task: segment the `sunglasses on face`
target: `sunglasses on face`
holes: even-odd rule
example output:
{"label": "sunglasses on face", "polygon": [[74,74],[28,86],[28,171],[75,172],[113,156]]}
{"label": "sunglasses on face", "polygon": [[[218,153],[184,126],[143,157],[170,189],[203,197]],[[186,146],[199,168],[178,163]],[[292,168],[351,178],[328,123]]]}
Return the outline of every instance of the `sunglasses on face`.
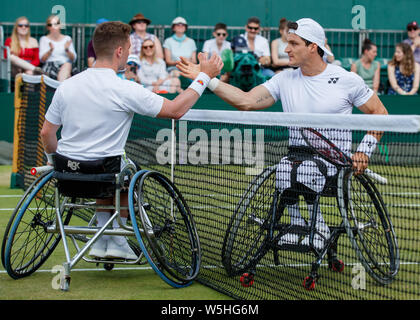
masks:
{"label": "sunglasses on face", "polygon": [[60,22],[56,22],[58,23],[48,23],[47,26],[50,27],[60,25]]}
{"label": "sunglasses on face", "polygon": [[415,27],[411,27],[406,29],[408,30],[406,31],[415,31],[418,29]]}
{"label": "sunglasses on face", "polygon": [[227,36],[227,33],[216,33],[217,36],[223,36],[223,37]]}
{"label": "sunglasses on face", "polygon": [[154,45],[151,45],[147,46],[143,46],[143,49],[150,49],[154,48]]}
{"label": "sunglasses on face", "polygon": [[18,27],[23,28],[24,27],[25,28],[29,28],[29,24],[18,24]]}
{"label": "sunglasses on face", "polygon": [[247,24],[247,28],[254,31],[258,31],[260,27],[252,27],[248,25]]}

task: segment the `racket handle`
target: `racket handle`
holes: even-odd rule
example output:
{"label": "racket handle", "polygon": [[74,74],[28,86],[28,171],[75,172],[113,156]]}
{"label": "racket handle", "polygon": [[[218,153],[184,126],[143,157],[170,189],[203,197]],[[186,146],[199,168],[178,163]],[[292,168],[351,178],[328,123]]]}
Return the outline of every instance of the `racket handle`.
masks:
{"label": "racket handle", "polygon": [[35,176],[37,174],[41,174],[45,172],[50,171],[54,169],[54,167],[49,165],[45,165],[47,166],[33,167],[30,171],[30,173]]}
{"label": "racket handle", "polygon": [[364,172],[367,176],[379,183],[382,184],[386,184],[388,183],[387,179],[376,173],[369,169],[366,169]]}

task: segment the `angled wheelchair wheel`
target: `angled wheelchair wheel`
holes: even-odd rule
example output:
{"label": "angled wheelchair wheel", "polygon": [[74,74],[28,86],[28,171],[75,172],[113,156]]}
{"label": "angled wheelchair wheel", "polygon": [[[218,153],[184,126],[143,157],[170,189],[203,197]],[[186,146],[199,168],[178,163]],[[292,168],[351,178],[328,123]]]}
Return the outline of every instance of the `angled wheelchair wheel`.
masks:
{"label": "angled wheelchair wheel", "polygon": [[[14,279],[18,279],[29,275],[36,271],[47,259],[55,249],[61,238],[60,233],[47,233],[47,228],[55,223],[56,218],[54,197],[55,191],[55,179],[52,178],[52,172],[43,175],[32,184],[19,203],[11,220],[10,228],[6,234],[7,239],[3,239],[4,251],[4,266],[9,275]],[[71,210],[63,212],[63,220],[66,225],[69,222],[71,217]],[[60,197],[61,204],[65,197]]]}
{"label": "angled wheelchair wheel", "polygon": [[225,234],[222,250],[222,262],[229,276],[242,274],[255,267],[266,252],[266,240],[269,235],[274,198],[275,186],[276,167],[272,166],[267,168],[251,182],[247,189],[244,193],[232,216]]}
{"label": "angled wheelchair wheel", "polygon": [[360,261],[368,273],[379,283],[385,285],[390,283],[398,273],[400,264],[398,243],[392,223],[386,207],[382,198],[379,192],[370,178],[365,175],[354,176],[351,171],[343,171],[340,173],[339,184],[339,201],[345,227],[347,233]]}
{"label": "angled wheelchair wheel", "polygon": [[201,262],[201,253],[199,241],[194,221],[185,200],[175,186],[165,177],[158,172],[148,171],[141,173],[137,173],[130,183],[129,200],[131,218],[136,225],[135,232],[144,253],[155,272],[165,281],[173,287],[184,287],[192,283],[198,274]]}

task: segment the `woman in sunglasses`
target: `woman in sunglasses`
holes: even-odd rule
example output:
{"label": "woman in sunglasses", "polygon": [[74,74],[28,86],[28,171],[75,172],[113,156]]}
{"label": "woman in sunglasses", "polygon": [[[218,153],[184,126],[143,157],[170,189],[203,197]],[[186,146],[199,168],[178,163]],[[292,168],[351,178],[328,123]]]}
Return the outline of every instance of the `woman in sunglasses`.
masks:
{"label": "woman in sunglasses", "polygon": [[50,77],[59,81],[62,81],[70,77],[75,73],[74,68],[72,71],[72,65],[76,60],[77,56],[72,42],[72,38],[69,36],[61,34],[61,26],[59,17],[52,15],[47,18],[46,26],[48,33],[46,36],[41,37],[40,42],[40,51],[39,56],[45,73]]}
{"label": "woman in sunglasses", "polygon": [[156,46],[152,40],[148,39],[143,42],[140,54],[140,63],[141,67],[138,73],[144,87],[156,93],[169,93],[182,92],[181,85],[179,78],[169,75],[166,69],[166,65],[163,59],[159,58],[156,53]]}
{"label": "woman in sunglasses", "polygon": [[38,43],[36,39],[30,36],[30,29],[29,20],[25,17],[19,17],[15,22],[11,37],[7,38],[4,45],[10,47],[10,59],[12,67],[12,77],[14,78],[17,73],[23,72],[32,75],[38,75],[42,74],[42,70],[39,67],[40,63],[39,58],[39,52]]}

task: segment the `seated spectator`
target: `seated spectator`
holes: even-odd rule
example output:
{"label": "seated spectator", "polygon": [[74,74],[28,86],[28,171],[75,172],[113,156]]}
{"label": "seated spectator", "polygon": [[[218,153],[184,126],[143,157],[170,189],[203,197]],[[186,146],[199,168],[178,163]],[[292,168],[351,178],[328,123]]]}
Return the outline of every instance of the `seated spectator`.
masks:
{"label": "seated spectator", "polygon": [[260,31],[260,22],[259,18],[255,17],[250,17],[247,22],[245,34],[241,35],[245,38],[248,48],[257,56],[258,60],[262,67],[261,70],[264,76],[268,77],[272,77],[275,73],[269,68],[271,65],[271,57],[269,45],[268,40],[262,36],[258,34]]}
{"label": "seated spectator", "polygon": [[72,69],[72,65],[76,60],[77,56],[72,42],[72,38],[69,36],[61,34],[59,16],[52,15],[48,17],[46,26],[48,33],[46,36],[41,37],[40,42],[39,54],[40,60],[43,65],[42,69],[48,76],[59,81],[62,81],[70,77],[75,73],[75,69]]}
{"label": "seated spectator", "polygon": [[228,35],[227,28],[226,24],[222,23],[217,23],[214,28],[213,35],[214,38],[205,41],[203,47],[202,52],[208,53],[209,55],[210,56],[215,53],[221,56],[222,51],[226,49],[231,49],[231,45],[229,41],[226,40],[226,39]]}
{"label": "seated spectator", "polygon": [[168,74],[164,60],[158,57],[157,54],[154,42],[151,40],[145,40],[143,43],[140,55],[140,61],[141,67],[139,71],[141,82],[144,86],[146,88],[156,93],[169,93],[182,92],[181,83],[178,77],[174,77]]}
{"label": "seated spectator", "polygon": [[131,44],[130,53],[139,56],[141,51],[142,44],[144,41],[149,39],[153,41],[155,46],[156,50],[157,57],[163,59],[164,57],[162,46],[160,41],[158,37],[153,34],[147,33],[147,28],[151,21],[150,19],[145,18],[142,13],[138,13],[133,17],[129,23],[132,27],[133,31],[130,36]]}
{"label": "seated spectator", "polygon": [[176,63],[180,58],[181,56],[194,63],[197,63],[197,59],[196,54],[197,49],[196,44],[194,40],[186,36],[185,32],[186,32],[188,27],[187,22],[183,17],[176,17],[172,22],[172,27],[173,35],[165,40],[163,45],[164,51],[165,61],[169,72],[174,76],[179,76],[179,72],[176,68]]}
{"label": "seated spectator", "polygon": [[[91,39],[88,44],[87,53],[87,64],[89,68],[93,66],[96,60],[96,55],[93,47],[93,43],[92,39]],[[108,22],[108,20],[104,18],[101,18],[96,21],[96,25],[98,25],[104,22]]]}
{"label": "seated spectator", "polygon": [[[333,64],[336,65],[341,66],[341,62],[339,60],[335,60],[335,59],[334,55],[328,55],[325,53],[324,52],[323,60],[327,63]],[[325,45],[324,43],[325,48],[331,52],[332,54],[332,51],[329,45],[328,44],[328,40],[326,37],[325,41]]]}
{"label": "seated spectator", "polygon": [[280,37],[272,41],[271,46],[272,69],[277,73],[289,67],[289,57],[285,50],[288,44],[287,39],[287,34],[288,30],[287,25],[288,22],[286,18],[280,18],[279,29]]}
{"label": "seated spectator", "polygon": [[396,47],[393,59],[388,64],[388,77],[391,87],[387,93],[393,95],[399,94],[402,95],[416,95],[419,88],[420,70],[419,64],[415,62],[413,52],[409,44],[405,43],[398,43]]}
{"label": "seated spectator", "polygon": [[377,46],[372,42],[368,39],[365,39],[362,46],[362,51],[361,58],[355,61],[351,66],[351,71],[358,74],[364,81],[368,87],[376,93],[378,92],[380,81],[380,64],[378,61],[374,61],[377,55]]}
{"label": "seated spectator", "polygon": [[121,70],[123,71],[117,73],[117,76],[124,80],[134,81],[138,83],[140,83],[140,79],[138,76],[138,71],[140,67],[140,60],[138,56],[130,54],[128,57],[125,70]]}
{"label": "seated spectator", "polygon": [[411,22],[407,25],[407,30],[408,38],[403,41],[404,43],[408,43],[410,45],[413,52],[415,61],[420,64],[420,30],[418,27],[418,23],[415,21]]}
{"label": "seated spectator", "polygon": [[11,36],[5,40],[5,46],[10,47],[10,58],[12,69],[12,79],[19,73],[23,72],[32,75],[38,75],[42,74],[42,70],[39,67],[40,63],[39,58],[39,52],[38,43],[36,39],[30,36],[30,29],[29,20],[25,17],[19,17],[15,22]]}

